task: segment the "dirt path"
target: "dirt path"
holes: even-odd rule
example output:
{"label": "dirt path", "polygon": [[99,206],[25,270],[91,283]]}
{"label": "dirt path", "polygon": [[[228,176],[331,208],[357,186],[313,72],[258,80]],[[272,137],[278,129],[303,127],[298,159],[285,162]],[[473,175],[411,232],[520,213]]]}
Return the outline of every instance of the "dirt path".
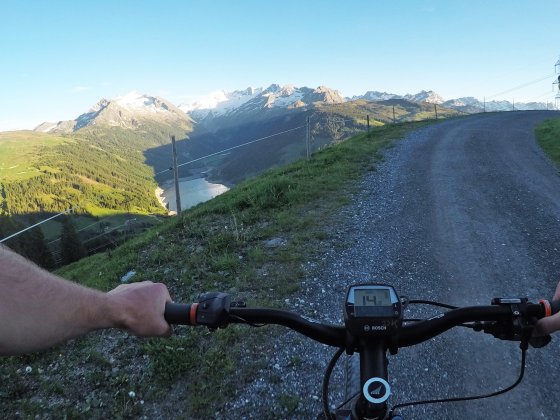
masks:
{"label": "dirt path", "polygon": [[[344,291],[348,283],[370,280],[391,283],[402,293],[412,297],[445,301],[456,305],[487,304],[494,296],[525,295],[534,298],[549,296],[560,276],[560,176],[536,144],[533,133],[536,124],[558,114],[547,112],[516,112],[478,115],[463,119],[446,121],[416,132],[387,152],[385,162],[363,180],[351,203],[331,219],[330,236],[322,260],[308,263],[309,276],[303,281],[301,297],[288,303],[295,309],[322,320],[339,322]],[[515,380],[520,361],[517,344],[501,342],[467,330],[453,331],[412,349],[402,349],[398,355],[390,358],[390,379],[394,393],[390,403],[426,398],[474,394],[507,386]],[[260,372],[263,379],[252,384],[223,414],[256,418],[281,412],[282,416],[312,418],[320,411],[319,397],[322,374],[332,350],[279,330],[277,349]],[[554,379],[560,376],[560,340],[558,336],[548,348],[529,351],[526,377],[522,385],[504,396],[483,401],[411,408],[403,412],[406,418],[455,419],[489,418],[493,416],[524,419],[557,418],[560,412],[560,386]]]}

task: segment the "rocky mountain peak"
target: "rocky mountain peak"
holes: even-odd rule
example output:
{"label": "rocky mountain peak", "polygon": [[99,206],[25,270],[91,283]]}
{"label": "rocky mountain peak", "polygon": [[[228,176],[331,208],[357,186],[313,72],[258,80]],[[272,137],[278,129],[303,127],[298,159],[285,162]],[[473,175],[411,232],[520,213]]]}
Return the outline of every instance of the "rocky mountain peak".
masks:
{"label": "rocky mountain peak", "polygon": [[320,98],[319,100],[323,102],[330,103],[341,103],[346,101],[340,94],[337,90],[334,90],[325,86],[320,86],[313,91],[313,92],[316,97]]}
{"label": "rocky mountain peak", "polygon": [[184,126],[190,126],[190,120],[187,115],[170,102],[158,97],[141,94],[135,91],[110,100],[102,99],[86,112],[78,116],[75,120],[65,121],[50,124],[45,122],[36,128],[37,131],[70,133],[88,126],[99,126],[118,127],[130,129],[136,129],[147,123],[163,123]]}

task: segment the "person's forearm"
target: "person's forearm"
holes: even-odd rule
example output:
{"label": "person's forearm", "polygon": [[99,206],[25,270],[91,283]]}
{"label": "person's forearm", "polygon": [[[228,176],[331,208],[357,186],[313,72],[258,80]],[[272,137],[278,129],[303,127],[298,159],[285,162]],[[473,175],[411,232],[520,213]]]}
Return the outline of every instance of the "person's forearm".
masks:
{"label": "person's forearm", "polygon": [[0,246],[0,354],[13,354],[30,352],[50,346],[96,329],[112,327],[118,324],[117,316],[107,294],[78,285],[51,274],[4,247]]}

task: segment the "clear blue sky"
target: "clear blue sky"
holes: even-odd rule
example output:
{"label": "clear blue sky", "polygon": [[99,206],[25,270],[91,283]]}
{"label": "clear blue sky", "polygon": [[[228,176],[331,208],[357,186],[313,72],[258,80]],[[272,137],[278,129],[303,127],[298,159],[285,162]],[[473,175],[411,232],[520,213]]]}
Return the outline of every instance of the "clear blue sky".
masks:
{"label": "clear blue sky", "polygon": [[[58,1],[3,0],[0,4],[0,130],[31,128],[40,122],[73,119],[88,109],[102,97],[111,98],[134,90],[166,98],[177,104],[193,101],[197,97],[219,89],[229,90],[264,86],[274,83],[314,87],[324,84],[348,96],[362,94],[371,89],[402,94],[432,89],[447,99],[472,95],[479,98],[551,101],[554,65],[560,56],[560,0],[554,0],[387,0],[383,1],[363,0],[257,0],[182,0],[134,0]],[[547,76],[551,78],[504,94],[500,93]]]}

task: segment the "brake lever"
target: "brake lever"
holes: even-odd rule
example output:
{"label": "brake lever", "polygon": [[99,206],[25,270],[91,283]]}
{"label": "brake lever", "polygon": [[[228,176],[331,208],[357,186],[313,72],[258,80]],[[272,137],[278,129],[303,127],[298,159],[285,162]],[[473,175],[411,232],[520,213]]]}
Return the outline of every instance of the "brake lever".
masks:
{"label": "brake lever", "polygon": [[496,338],[503,340],[514,341],[521,341],[523,346],[530,345],[534,348],[541,348],[547,345],[551,342],[551,335],[537,336],[532,336],[536,319],[529,320],[523,316],[524,311],[522,309],[524,305],[528,302],[527,298],[520,299],[504,298],[496,298],[492,300],[492,304],[497,305],[506,305],[510,307],[512,312],[512,322],[479,322],[475,323],[474,330],[484,332],[492,335]]}

